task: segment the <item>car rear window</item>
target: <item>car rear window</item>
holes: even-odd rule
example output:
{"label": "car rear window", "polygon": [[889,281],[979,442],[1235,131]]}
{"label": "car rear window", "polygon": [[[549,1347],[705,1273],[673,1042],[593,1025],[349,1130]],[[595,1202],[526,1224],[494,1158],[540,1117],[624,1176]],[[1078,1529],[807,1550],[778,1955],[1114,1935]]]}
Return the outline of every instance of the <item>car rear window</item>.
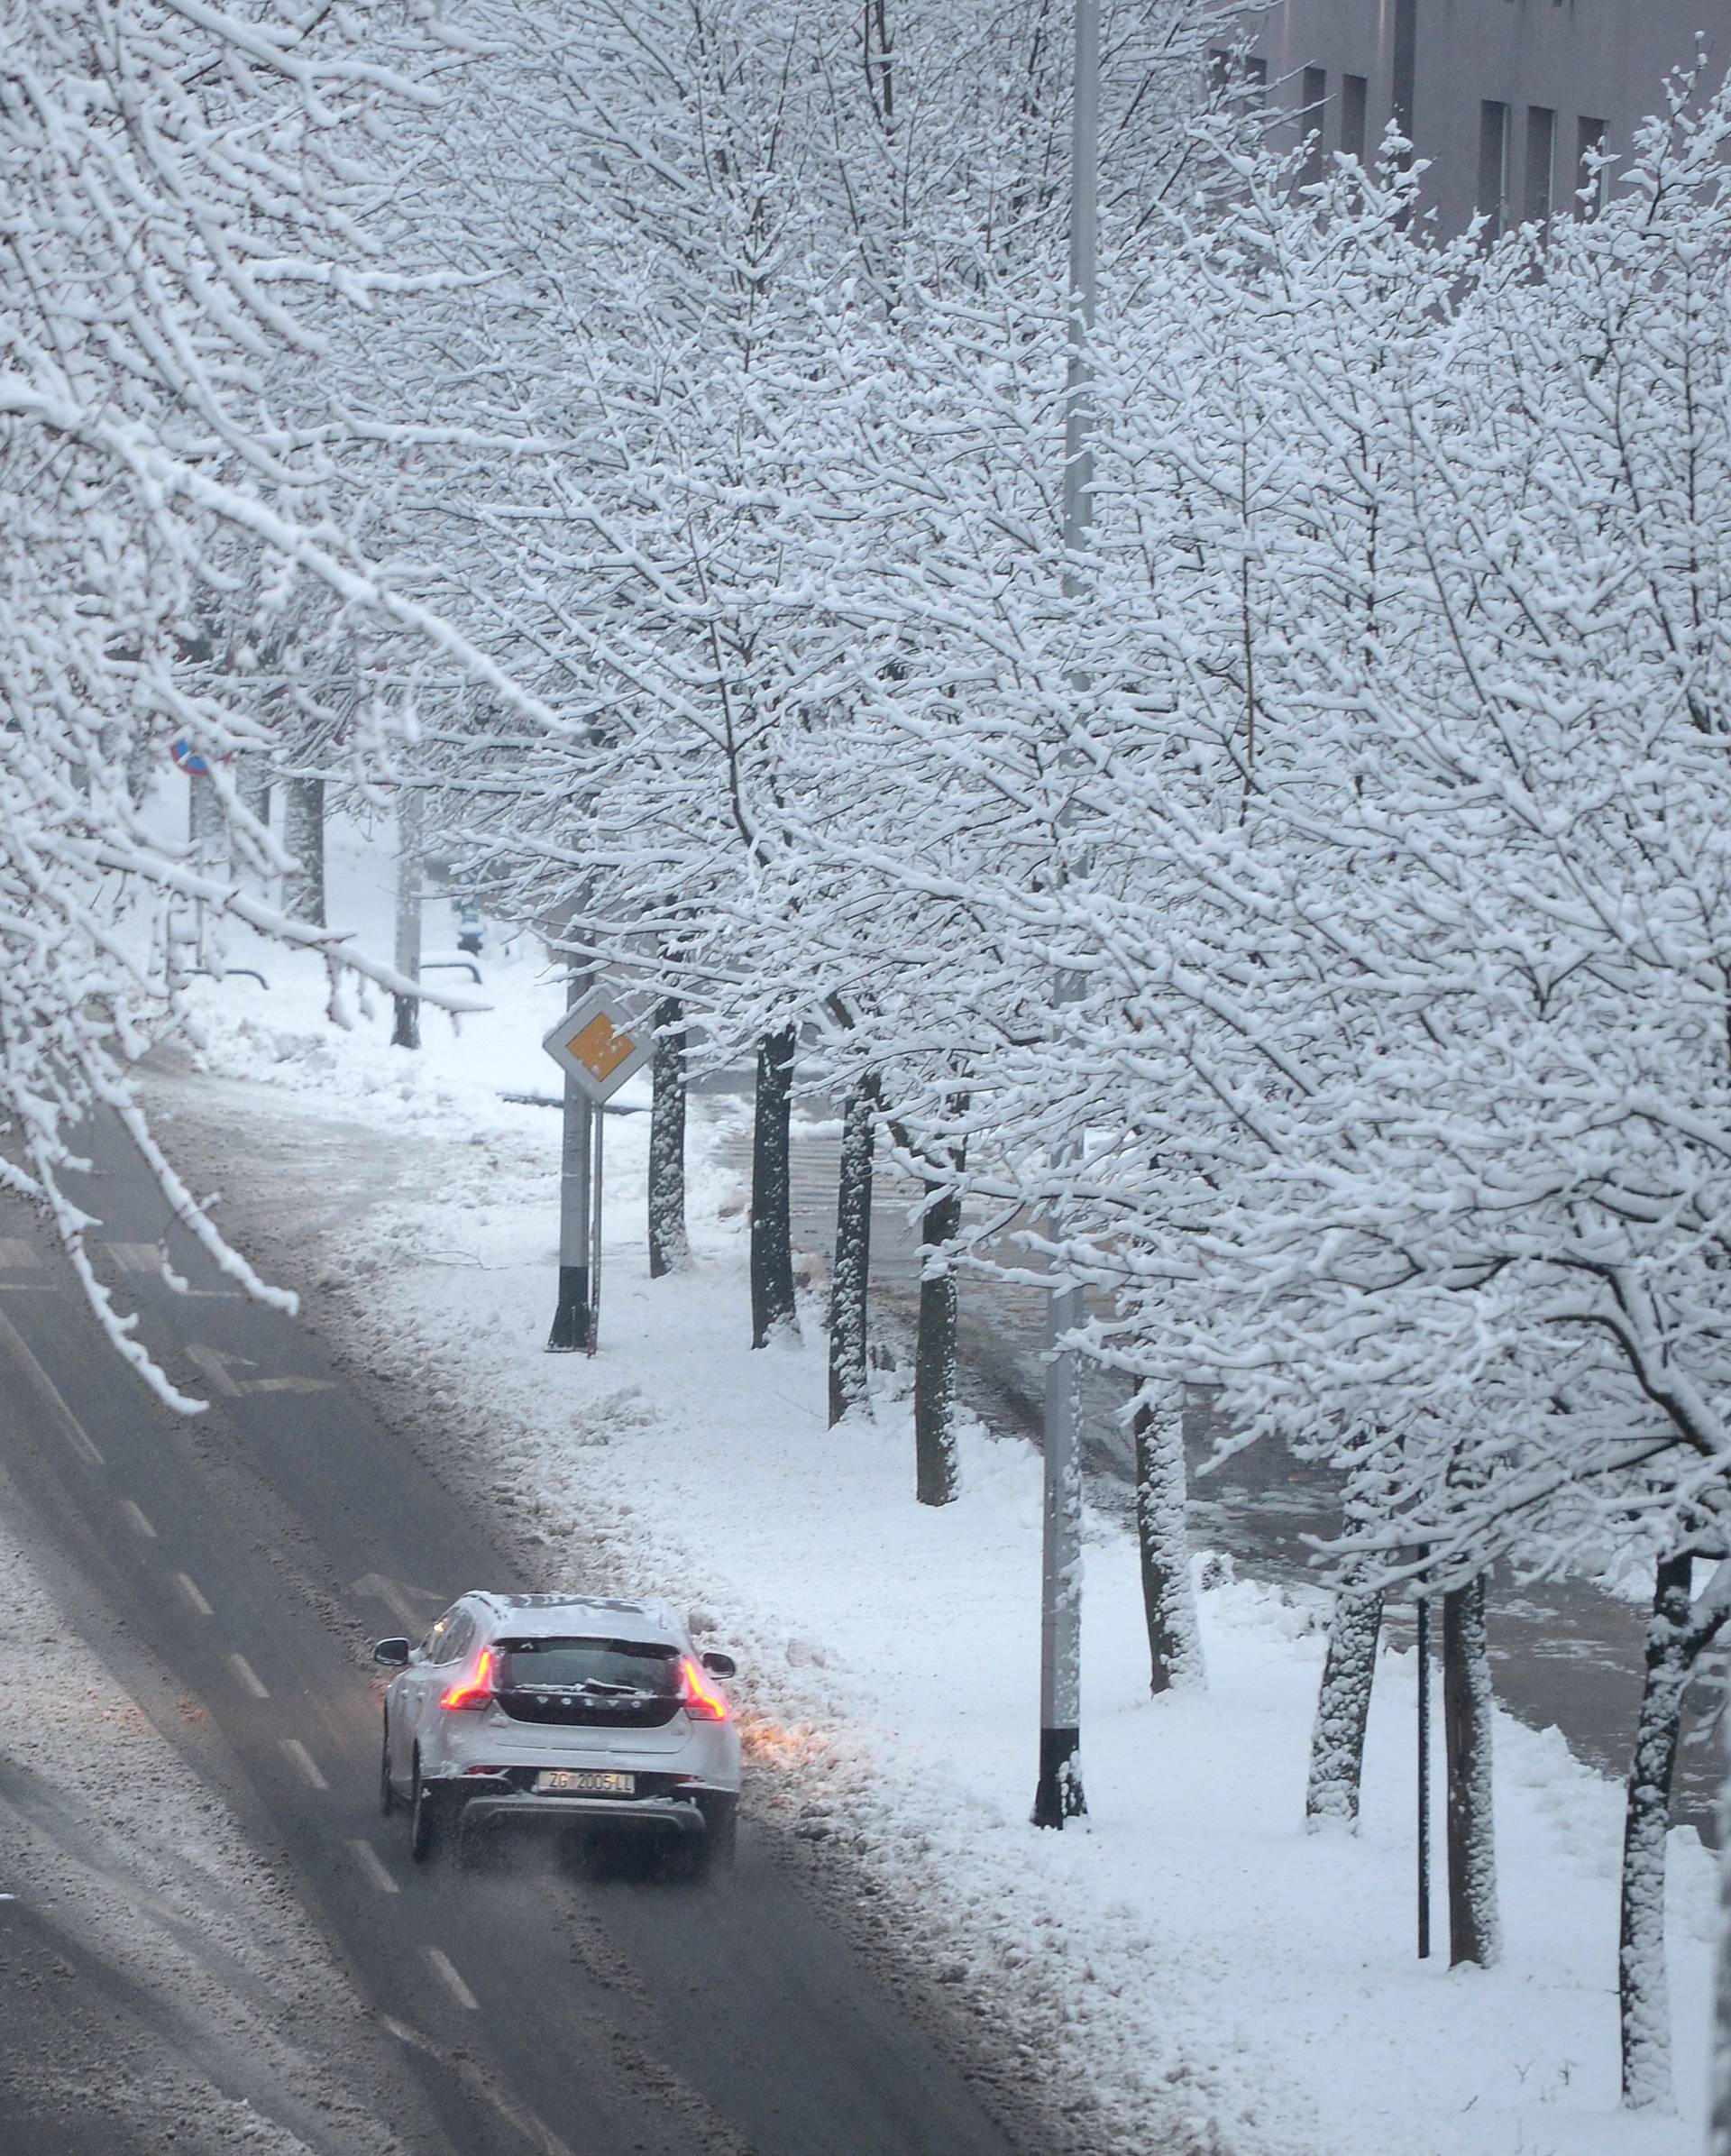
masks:
{"label": "car rear window", "polygon": [[679,1659],[676,1648],[661,1644],[592,1638],[503,1638],[498,1643],[502,1657],[500,1690],[632,1691],[664,1697],[673,1697],[679,1690]]}

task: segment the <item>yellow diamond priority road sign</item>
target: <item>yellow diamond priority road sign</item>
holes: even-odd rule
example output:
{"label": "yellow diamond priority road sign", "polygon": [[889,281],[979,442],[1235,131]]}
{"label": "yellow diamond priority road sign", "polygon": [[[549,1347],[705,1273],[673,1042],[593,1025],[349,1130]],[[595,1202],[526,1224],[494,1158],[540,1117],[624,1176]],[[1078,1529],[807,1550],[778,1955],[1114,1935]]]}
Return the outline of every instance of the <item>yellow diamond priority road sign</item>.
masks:
{"label": "yellow diamond priority road sign", "polygon": [[604,1102],[651,1058],[654,1050],[653,1029],[612,992],[604,989],[594,992],[573,1006],[543,1039],[545,1051],[593,1102]]}

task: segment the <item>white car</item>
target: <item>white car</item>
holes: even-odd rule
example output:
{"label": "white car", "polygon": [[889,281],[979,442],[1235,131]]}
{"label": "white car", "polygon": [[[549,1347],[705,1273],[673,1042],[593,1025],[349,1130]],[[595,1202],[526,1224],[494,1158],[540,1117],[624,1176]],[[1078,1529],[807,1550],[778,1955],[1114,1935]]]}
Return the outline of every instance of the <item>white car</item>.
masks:
{"label": "white car", "polygon": [[700,1869],[732,1864],[740,1772],[739,1739],[731,1707],[715,1680],[736,1674],[729,1656],[699,1652],[683,1624],[656,1604],[556,1594],[508,1595],[472,1591],[452,1605],[417,1647],[402,1638],[379,1641],[373,1659],[398,1668],[385,1696],[380,1797],[382,1811],[409,1810],[414,1858],[429,1858],[448,1826],[469,1835],[516,1820],[563,1821],[589,1830],[648,1833],[684,1842]]}

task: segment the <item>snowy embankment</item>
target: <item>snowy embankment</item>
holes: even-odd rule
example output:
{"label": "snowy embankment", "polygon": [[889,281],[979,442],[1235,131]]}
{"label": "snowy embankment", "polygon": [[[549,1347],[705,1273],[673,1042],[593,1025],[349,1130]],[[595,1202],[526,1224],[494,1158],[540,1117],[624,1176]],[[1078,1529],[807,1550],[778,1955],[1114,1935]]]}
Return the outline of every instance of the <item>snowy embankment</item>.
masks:
{"label": "snowy embankment", "polygon": [[94,1654],[9,1517],[0,1528],[0,1893],[23,1899],[26,1923],[6,1938],[8,1998],[23,2000],[33,1940],[43,1944],[56,1994],[36,2001],[34,2041],[16,2029],[5,2064],[12,2096],[35,2118],[64,2114],[95,2137],[78,2145],[122,2151],[246,2151],[248,2156],[306,2156],[312,2144],[274,2114],[311,2118],[356,2156],[404,2156],[403,2144],[369,2115],[331,2067],[353,2053],[362,2007],[290,1888],[248,1840],[223,1797],[198,1775]]}
{"label": "snowy embankment", "polygon": [[499,1101],[498,1087],[551,1087],[534,1046],[557,1000],[527,959],[487,968],[497,1010],[458,1037],[432,1014],[419,1057],[388,1049],[382,1023],[344,1041],[322,1023],[314,978],[279,979],[270,998],[210,991],[209,1068],[288,1087],[307,1110],[377,1120],[381,1145],[411,1149],[426,1200],[358,1213],[333,1247],[299,1255],[346,1347],[437,1408],[431,1452],[540,1546],[548,1584],[567,1583],[562,1553],[578,1535],[612,1555],[605,1585],[666,1593],[739,1655],[757,1812],[833,1849],[839,1872],[893,1912],[895,1931],[957,1998],[1011,2033],[1044,2085],[1073,2091],[1078,2150],[1262,2156],[1680,2156],[1699,2145],[1713,1883],[1693,1832],[1673,1837],[1671,1965],[1682,2120],[1617,2112],[1616,1900],[1621,1792],[1571,1758],[1559,1736],[1497,1720],[1497,1807],[1507,1957],[1497,1970],[1457,1973],[1412,1958],[1413,1661],[1385,1656],[1373,1709],[1361,1832],[1307,1837],[1300,1820],[1306,1746],[1322,1651],[1318,1605],[1230,1579],[1203,1592],[1207,1696],[1149,1700],[1133,1547],[1096,1520],[1087,1546],[1084,1751],[1090,1817],[1085,1830],[1043,1835],[1028,1826],[1037,1723],[1040,1468],[1025,1445],[966,1431],[962,1501],[938,1512],[914,1503],[910,1407],[889,1382],[872,1424],[825,1430],[822,1335],[810,1307],[803,1348],[748,1352],[741,1192],[713,1162],[716,1131],[743,1103],[694,1103],[691,1272],[652,1284],[641,1248],[646,1116],[609,1117],[602,1350],[597,1360],[545,1355],[556,1234],[557,1117]]}

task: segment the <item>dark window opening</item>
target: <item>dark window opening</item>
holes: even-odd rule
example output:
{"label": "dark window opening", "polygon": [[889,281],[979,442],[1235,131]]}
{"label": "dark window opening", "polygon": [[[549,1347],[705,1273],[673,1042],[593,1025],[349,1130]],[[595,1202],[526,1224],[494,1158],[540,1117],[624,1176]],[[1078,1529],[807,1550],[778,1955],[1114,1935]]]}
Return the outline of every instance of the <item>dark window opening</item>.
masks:
{"label": "dark window opening", "polygon": [[1499,100],[1481,101],[1477,207],[1486,217],[1483,239],[1488,245],[1500,236],[1506,226],[1507,214],[1509,106]]}
{"label": "dark window opening", "polygon": [[1301,133],[1311,136],[1301,175],[1302,184],[1314,184],[1322,179],[1326,166],[1323,136],[1327,92],[1327,71],[1318,67],[1305,67],[1302,78],[1302,102],[1298,116]]}
{"label": "dark window opening", "polygon": [[1607,123],[1600,117],[1582,115],[1578,118],[1574,186],[1578,191],[1577,206],[1580,215],[1593,216],[1603,206],[1603,170],[1587,171],[1585,163],[1589,155],[1603,151]]}
{"label": "dark window opening", "polygon": [[1528,222],[1547,223],[1552,214],[1555,126],[1554,110],[1534,106],[1526,110],[1524,218]]}
{"label": "dark window opening", "polygon": [[1363,162],[1366,150],[1368,102],[1368,78],[1359,75],[1344,74],[1342,78],[1341,96],[1341,151]]}

